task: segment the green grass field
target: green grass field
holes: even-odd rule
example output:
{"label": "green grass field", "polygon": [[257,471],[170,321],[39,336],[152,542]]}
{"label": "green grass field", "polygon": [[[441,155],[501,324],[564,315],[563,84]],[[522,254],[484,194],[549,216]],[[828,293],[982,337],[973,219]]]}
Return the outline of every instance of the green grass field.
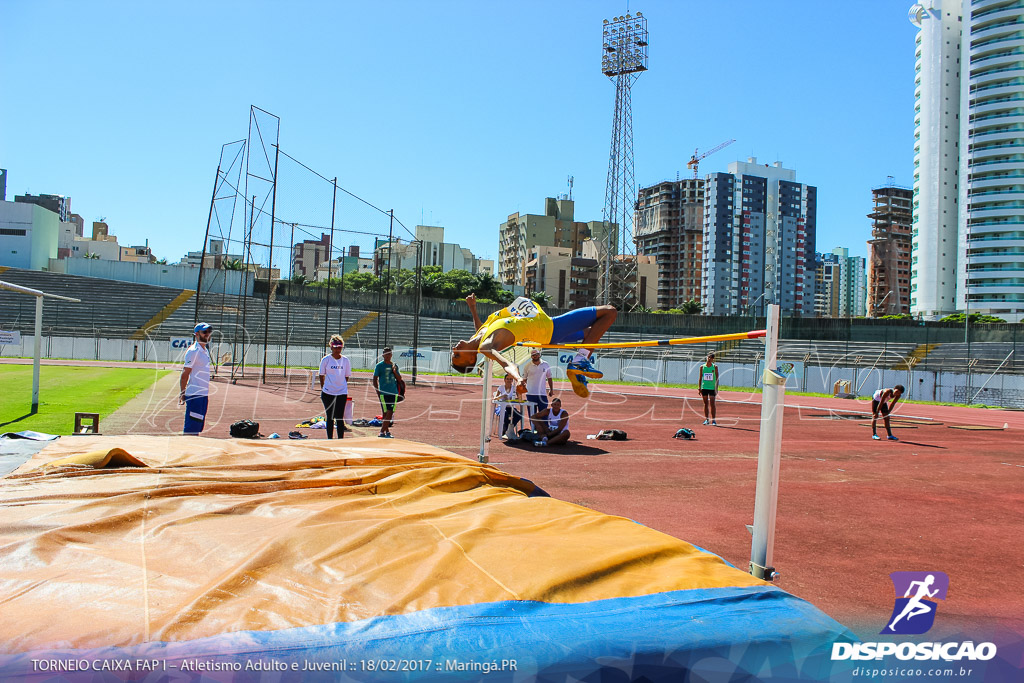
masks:
{"label": "green grass field", "polygon": [[32,393],[32,365],[0,365],[0,385],[3,395],[0,401],[0,432],[29,430],[62,435],[70,434],[74,428],[74,412],[98,412],[101,416],[109,415],[170,371],[157,371],[149,369],[57,366],[43,365],[40,369],[39,413],[30,416]]}

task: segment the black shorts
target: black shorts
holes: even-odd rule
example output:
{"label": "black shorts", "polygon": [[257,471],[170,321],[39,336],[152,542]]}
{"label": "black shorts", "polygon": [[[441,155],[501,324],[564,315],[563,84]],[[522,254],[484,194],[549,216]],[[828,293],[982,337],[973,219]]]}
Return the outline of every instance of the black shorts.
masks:
{"label": "black shorts", "polygon": [[889,416],[889,407],[888,403],[884,402],[880,402],[873,399],[872,402],[872,415],[874,416],[880,414],[883,416]]}
{"label": "black shorts", "polygon": [[700,389],[700,395],[706,397],[715,397],[718,391],[714,389]]}
{"label": "black shorts", "polygon": [[378,393],[378,396],[383,412],[393,411],[398,401],[398,395],[392,394]]}

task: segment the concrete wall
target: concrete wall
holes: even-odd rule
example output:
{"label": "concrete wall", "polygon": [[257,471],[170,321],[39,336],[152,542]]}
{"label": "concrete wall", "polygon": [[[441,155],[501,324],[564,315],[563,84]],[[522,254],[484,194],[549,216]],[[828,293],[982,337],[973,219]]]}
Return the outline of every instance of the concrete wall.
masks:
{"label": "concrete wall", "polygon": [[[153,285],[178,289],[196,289],[199,273],[198,268],[177,265],[128,262],[76,258],[60,260],[51,258],[48,269],[52,272]],[[250,274],[246,284],[245,272],[235,271],[204,269],[202,286],[203,292],[252,295],[255,278]]]}
{"label": "concrete wall", "polygon": [[[902,384],[908,389],[907,399],[945,402],[976,403],[1013,408],[1024,408],[1024,375],[965,373],[809,366],[787,380],[787,390],[831,394],[835,381],[849,380],[853,393],[863,397],[870,396],[875,389]],[[43,358],[179,363],[190,339],[186,337],[153,337],[142,340],[43,336],[42,353]],[[649,386],[669,384],[696,384],[702,361],[600,357],[596,363],[607,381],[627,381]],[[289,347],[269,345],[267,357],[268,366],[286,365],[297,372],[316,368],[325,352],[320,346]],[[724,363],[718,363],[721,386],[756,388],[763,370],[760,363]],[[449,348],[420,348],[417,363],[419,373],[441,373],[449,371]],[[345,352],[355,369],[371,369],[379,359],[379,349],[346,346]],[[0,346],[0,357],[29,357],[33,352],[34,335],[22,335],[20,344]],[[218,343],[215,337],[211,350],[222,363],[243,359],[242,344]],[[263,345],[251,344],[243,347],[248,376],[258,376],[263,359]],[[565,379],[564,370],[569,351],[545,350],[543,357],[551,366],[556,379]],[[395,346],[395,361],[406,374],[411,372],[412,361],[410,348]],[[629,392],[630,386],[606,386],[605,390]],[[851,409],[862,410],[865,404],[850,402]],[[800,397],[793,397],[788,403],[801,402]],[[225,365],[220,372],[230,372],[230,366]]]}

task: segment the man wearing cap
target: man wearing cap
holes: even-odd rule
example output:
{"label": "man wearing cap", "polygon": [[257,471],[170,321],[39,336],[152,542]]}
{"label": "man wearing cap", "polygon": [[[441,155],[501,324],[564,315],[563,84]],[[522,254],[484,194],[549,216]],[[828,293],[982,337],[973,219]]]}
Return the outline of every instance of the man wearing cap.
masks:
{"label": "man wearing cap", "polygon": [[399,394],[398,381],[402,377],[396,365],[392,361],[392,349],[389,345],[383,348],[382,359],[375,367],[372,382],[377,393],[382,410],[382,422],[378,438],[393,438],[389,431],[393,421],[395,406],[400,399]]}
{"label": "man wearing cap", "polygon": [[[552,370],[549,364],[541,359],[541,350],[534,347],[531,351],[531,360],[523,367],[522,376],[526,383],[527,394],[525,399],[529,402],[533,415],[548,407],[548,397],[552,396],[553,390]],[[546,380],[547,387],[545,392],[544,384]]]}
{"label": "man wearing cap", "polygon": [[210,372],[212,361],[208,346],[212,333],[212,326],[206,323],[199,323],[194,328],[194,341],[187,349],[184,358],[184,366],[181,373],[179,384],[180,388],[179,403],[186,406],[183,434],[199,435],[203,430],[208,407]]}

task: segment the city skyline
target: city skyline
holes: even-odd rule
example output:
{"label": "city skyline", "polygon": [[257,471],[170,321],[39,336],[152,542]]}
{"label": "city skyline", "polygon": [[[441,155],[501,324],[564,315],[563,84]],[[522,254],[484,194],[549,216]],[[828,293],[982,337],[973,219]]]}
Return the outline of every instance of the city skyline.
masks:
{"label": "city skyline", "polygon": [[[149,242],[155,254],[172,262],[201,246],[220,146],[246,136],[250,104],[281,116],[281,149],[326,176],[338,175],[340,186],[387,211],[412,231],[417,224],[438,225],[481,258],[497,258],[497,228],[512,212],[540,213],[545,198],[565,193],[571,175],[578,220],[602,219],[614,87],[599,69],[601,20],[626,12],[625,2],[520,3],[514,7],[453,3],[394,2],[369,8],[318,7],[300,18],[275,16],[271,5],[257,3],[245,16],[222,6],[207,7],[202,15],[147,6],[102,3],[90,6],[16,1],[8,6],[9,35],[0,52],[11,73],[27,75],[10,87],[10,104],[0,115],[0,165],[9,170],[8,199],[24,192],[66,194],[87,223],[103,215],[124,244]],[[842,26],[826,26],[815,2],[789,3],[782,12],[753,2],[734,8],[686,3],[630,3],[651,21],[650,68],[633,91],[637,187],[686,176],[689,155],[735,137],[737,143],[701,162],[702,176],[750,156],[797,170],[797,181],[818,187],[820,247],[848,246],[854,255],[866,255],[871,189],[888,181],[910,186],[913,160],[913,29],[901,4],[868,1],[844,12]],[[331,27],[353,27],[341,51]],[[49,83],[51,98],[33,89]]]}

